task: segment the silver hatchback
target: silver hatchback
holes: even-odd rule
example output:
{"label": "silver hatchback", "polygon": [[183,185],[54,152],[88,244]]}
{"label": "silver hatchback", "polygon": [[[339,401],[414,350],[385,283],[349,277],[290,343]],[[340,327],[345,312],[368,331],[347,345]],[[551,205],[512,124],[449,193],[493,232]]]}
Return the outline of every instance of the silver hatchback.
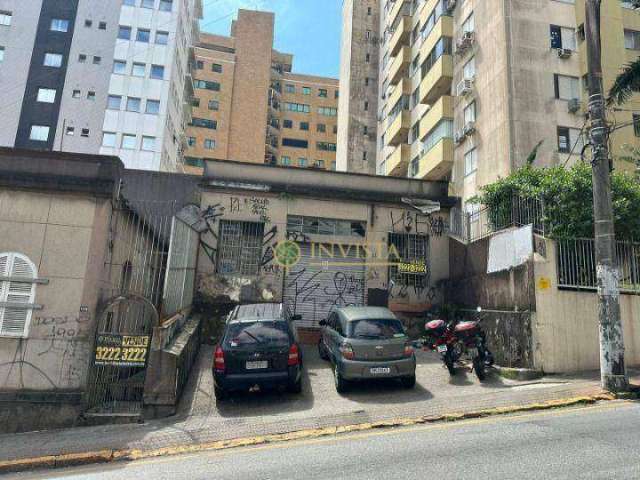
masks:
{"label": "silver hatchback", "polygon": [[415,384],[416,360],[414,350],[401,322],[389,309],[381,307],[346,307],[333,310],[327,319],[320,322],[322,330],[318,346],[320,357],[331,362],[333,367],[336,390],[340,393],[344,392],[352,381],[391,378],[398,378],[406,388],[413,388]]}

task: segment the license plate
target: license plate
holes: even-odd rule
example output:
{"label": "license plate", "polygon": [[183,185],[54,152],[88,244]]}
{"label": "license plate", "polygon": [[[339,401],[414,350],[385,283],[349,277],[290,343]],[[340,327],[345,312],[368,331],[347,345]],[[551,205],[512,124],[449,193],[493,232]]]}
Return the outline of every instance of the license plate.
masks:
{"label": "license plate", "polygon": [[476,348],[469,348],[467,349],[467,353],[471,358],[475,358],[478,354],[478,349]]}
{"label": "license plate", "polygon": [[247,361],[246,364],[246,369],[249,370],[264,369],[268,368],[268,361]]}
{"label": "license plate", "polygon": [[438,345],[437,348],[437,352],[440,353],[446,353],[447,351],[447,346],[445,345]]}
{"label": "license plate", "polygon": [[373,374],[386,374],[390,373],[391,370],[390,367],[375,367],[370,369],[370,373]]}

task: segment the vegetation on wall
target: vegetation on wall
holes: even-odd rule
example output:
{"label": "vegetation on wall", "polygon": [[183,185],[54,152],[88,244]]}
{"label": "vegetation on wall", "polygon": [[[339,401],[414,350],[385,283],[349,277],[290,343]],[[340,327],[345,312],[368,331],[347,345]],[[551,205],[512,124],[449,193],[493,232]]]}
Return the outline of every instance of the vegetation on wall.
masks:
{"label": "vegetation on wall", "polygon": [[[540,198],[544,204],[544,220],[546,234],[554,238],[571,237],[594,238],[592,183],[591,165],[581,162],[570,168],[559,166],[548,168],[537,168],[528,164],[494,183],[484,187],[475,201],[489,207],[491,217],[501,216],[506,210],[510,211],[513,197],[518,196],[525,198]],[[612,175],[612,187],[616,238],[622,240],[640,240],[640,184],[637,177],[627,173],[615,172]]]}

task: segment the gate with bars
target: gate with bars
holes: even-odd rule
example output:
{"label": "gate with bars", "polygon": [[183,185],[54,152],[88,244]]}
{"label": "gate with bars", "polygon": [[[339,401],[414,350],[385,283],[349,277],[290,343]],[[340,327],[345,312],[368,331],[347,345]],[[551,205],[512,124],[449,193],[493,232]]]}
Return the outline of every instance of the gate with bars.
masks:
{"label": "gate with bars", "polygon": [[142,411],[146,374],[154,327],[192,304],[199,235],[184,218],[175,202],[129,202],[113,208],[110,229],[110,251],[106,263],[109,279],[101,295],[104,301],[97,321],[94,354],[89,375],[85,415],[102,416],[139,415]]}

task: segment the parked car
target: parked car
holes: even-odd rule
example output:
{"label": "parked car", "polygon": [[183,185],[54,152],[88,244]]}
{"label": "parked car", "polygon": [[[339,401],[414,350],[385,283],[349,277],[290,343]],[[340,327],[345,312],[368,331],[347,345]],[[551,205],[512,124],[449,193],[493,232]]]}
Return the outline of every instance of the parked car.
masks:
{"label": "parked car", "polygon": [[365,381],[384,378],[398,378],[406,388],[413,388],[415,384],[416,359],[414,350],[401,322],[389,309],[381,307],[344,307],[332,311],[326,320],[319,322],[322,328],[321,337],[318,345],[320,357],[331,362],[333,367],[336,390],[340,393],[344,392],[352,381]]}
{"label": "parked car", "polygon": [[222,337],[215,349],[213,366],[214,390],[216,399],[223,400],[233,391],[274,388],[285,388],[294,393],[301,393],[302,355],[295,326],[293,322],[301,317],[292,314],[288,308],[278,303],[266,303],[237,306],[228,316]]}

